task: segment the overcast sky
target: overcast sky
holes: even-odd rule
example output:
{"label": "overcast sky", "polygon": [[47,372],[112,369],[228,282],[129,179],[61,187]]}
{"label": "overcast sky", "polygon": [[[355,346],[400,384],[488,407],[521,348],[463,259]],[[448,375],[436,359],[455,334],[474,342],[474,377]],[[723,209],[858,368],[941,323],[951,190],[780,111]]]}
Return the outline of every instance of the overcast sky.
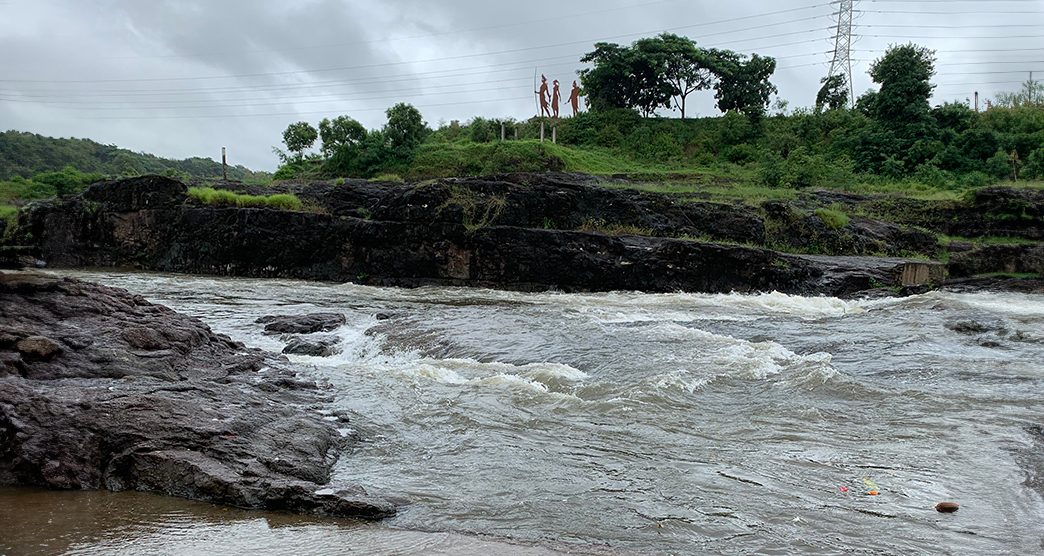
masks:
{"label": "overcast sky", "polygon": [[[688,0],[581,0],[559,1],[441,0],[0,0],[0,127],[62,137],[84,137],[166,157],[219,156],[222,145],[229,148],[230,162],[272,171],[278,162],[272,151],[288,122],[348,114],[372,129],[384,124],[384,109],[401,100],[418,106],[431,125],[478,116],[524,119],[534,115],[533,70],[561,80],[564,94],[580,65],[577,59],[598,40],[623,43],[664,31],[690,36],[700,45],[775,56],[779,65],[773,80],[791,109],[812,104],[820,79],[829,69],[835,24],[834,6],[825,0],[732,1]],[[912,41],[938,50],[936,102],[970,99],[976,89],[987,99],[999,91],[1016,90],[1031,70],[1044,79],[1044,0],[908,1],[857,1],[853,71],[857,94],[873,86],[865,71],[889,44]],[[716,115],[711,91],[690,102],[690,115]]]}

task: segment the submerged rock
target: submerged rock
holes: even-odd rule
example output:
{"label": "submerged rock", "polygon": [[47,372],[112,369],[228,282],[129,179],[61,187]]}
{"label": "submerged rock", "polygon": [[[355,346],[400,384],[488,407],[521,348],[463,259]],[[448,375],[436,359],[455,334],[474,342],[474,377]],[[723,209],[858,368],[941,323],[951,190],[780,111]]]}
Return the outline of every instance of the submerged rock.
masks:
{"label": "submerged rock", "polygon": [[355,485],[330,485],[331,468],[351,440],[313,408],[324,401],[314,383],[303,379],[277,359],[211,331],[204,323],[120,290],[69,279],[22,273],[0,274],[0,462],[0,484],[72,489],[142,490],[239,507],[273,509],[321,514],[378,518],[395,513],[394,504]]}
{"label": "submerged rock", "polygon": [[340,353],[339,338],[333,336],[328,337],[312,338],[294,338],[289,341],[287,345],[282,351],[283,354],[289,354],[310,356],[317,357],[328,357]]}
{"label": "submerged rock", "polygon": [[265,331],[269,333],[304,334],[308,334],[332,330],[346,323],[346,318],[343,314],[335,313],[314,313],[305,315],[293,316],[265,316],[258,319],[256,323],[265,325]]}

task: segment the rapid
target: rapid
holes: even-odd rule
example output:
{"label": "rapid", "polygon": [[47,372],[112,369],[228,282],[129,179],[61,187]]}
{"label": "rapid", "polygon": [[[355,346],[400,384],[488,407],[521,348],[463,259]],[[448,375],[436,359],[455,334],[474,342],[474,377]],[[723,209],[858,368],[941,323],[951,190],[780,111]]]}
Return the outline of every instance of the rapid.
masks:
{"label": "rapid", "polygon": [[[342,311],[349,321],[336,331],[342,353],[328,358],[289,356],[304,374],[328,385],[332,408],[354,416],[344,433],[362,441],[339,461],[335,476],[411,502],[397,516],[376,525],[223,509],[155,496],[113,493],[50,493],[20,489],[0,490],[0,553],[63,552],[76,554],[209,553],[215,545],[236,553],[419,553],[854,554],[1034,553],[1044,548],[1044,297],[1024,294],[933,292],[915,297],[850,300],[770,294],[523,293],[459,288],[398,289],[280,280],[234,279],[162,274],[69,271],[62,274],[127,289],[192,316],[248,345],[279,352],[286,343],[254,322],[263,315]],[[944,499],[962,504],[955,514],[938,514],[932,507]]]}

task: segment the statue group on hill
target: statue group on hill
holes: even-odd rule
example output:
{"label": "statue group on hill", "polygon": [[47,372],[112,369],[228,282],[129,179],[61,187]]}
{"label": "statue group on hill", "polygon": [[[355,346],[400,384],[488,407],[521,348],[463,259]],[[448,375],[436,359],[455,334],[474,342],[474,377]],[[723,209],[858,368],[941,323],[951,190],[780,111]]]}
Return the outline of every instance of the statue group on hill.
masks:
{"label": "statue group on hill", "polygon": [[[539,100],[541,115],[552,118],[559,118],[559,106],[561,99],[559,80],[553,80],[551,89],[549,90],[546,76],[541,75],[541,83],[539,89],[535,93],[539,95]],[[575,79],[572,84],[572,88],[568,100],[572,110],[572,115],[575,116],[579,113],[579,100],[582,95],[582,92]]]}

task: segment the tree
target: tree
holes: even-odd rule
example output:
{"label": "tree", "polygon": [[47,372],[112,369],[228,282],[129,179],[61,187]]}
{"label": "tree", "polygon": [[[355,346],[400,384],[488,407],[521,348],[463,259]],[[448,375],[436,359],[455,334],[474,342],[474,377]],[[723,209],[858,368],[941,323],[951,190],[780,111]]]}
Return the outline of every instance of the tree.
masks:
{"label": "tree", "polygon": [[630,48],[611,43],[596,43],[594,51],[587,53],[581,58],[581,62],[590,63],[593,67],[581,70],[579,74],[583,88],[587,95],[587,100],[592,110],[602,111],[620,108],[633,108],[633,103],[635,83],[632,79]]}
{"label": "tree", "polygon": [[755,120],[763,115],[768,106],[771,95],[776,93],[777,89],[769,80],[775,69],[776,63],[774,58],[753,54],[748,58],[732,51],[713,49],[707,52],[713,61],[714,71],[720,79],[715,86],[718,109],[723,112],[738,111]]}
{"label": "tree", "polygon": [[406,158],[410,157],[415,149],[420,145],[429,131],[419,111],[411,105],[406,103],[399,103],[385,111],[388,119],[383,131],[389,146],[400,156]]}
{"label": "tree", "polygon": [[1025,105],[1030,106],[1044,106],[1044,82],[1030,79],[1024,82],[1020,90],[1016,92],[1002,92],[997,95],[995,104],[998,106],[1011,108]]}
{"label": "tree", "polygon": [[306,122],[302,122],[291,123],[283,133],[283,141],[289,151],[296,154],[298,160],[302,159],[304,151],[313,146],[318,136],[318,132],[313,126]]}
{"label": "tree", "polygon": [[824,107],[830,110],[840,109],[845,107],[848,101],[849,91],[844,75],[836,74],[825,77],[821,80],[822,86],[817,94],[815,107],[817,111],[822,111]]}
{"label": "tree", "polygon": [[934,86],[929,82],[934,74],[935,54],[933,50],[910,43],[905,45],[893,46],[888,49],[885,54],[871,65],[869,73],[875,83],[880,84],[880,91],[875,95],[872,117],[880,123],[894,130],[901,136],[908,136],[929,119],[930,106],[929,102]]}
{"label": "tree", "polygon": [[657,64],[660,68],[660,76],[674,100],[674,107],[680,111],[681,119],[685,118],[687,96],[693,92],[710,88],[716,77],[713,71],[711,58],[705,50],[698,48],[691,39],[668,33],[664,33],[654,39],[646,39],[635,44],[640,52],[644,43],[651,52],[657,52],[662,58]]}
{"label": "tree", "polygon": [[354,119],[347,116],[338,116],[332,120],[324,118],[319,124],[318,132],[321,139],[321,149],[325,159],[329,157],[340,148],[356,145],[366,137],[367,131],[363,125]]}

